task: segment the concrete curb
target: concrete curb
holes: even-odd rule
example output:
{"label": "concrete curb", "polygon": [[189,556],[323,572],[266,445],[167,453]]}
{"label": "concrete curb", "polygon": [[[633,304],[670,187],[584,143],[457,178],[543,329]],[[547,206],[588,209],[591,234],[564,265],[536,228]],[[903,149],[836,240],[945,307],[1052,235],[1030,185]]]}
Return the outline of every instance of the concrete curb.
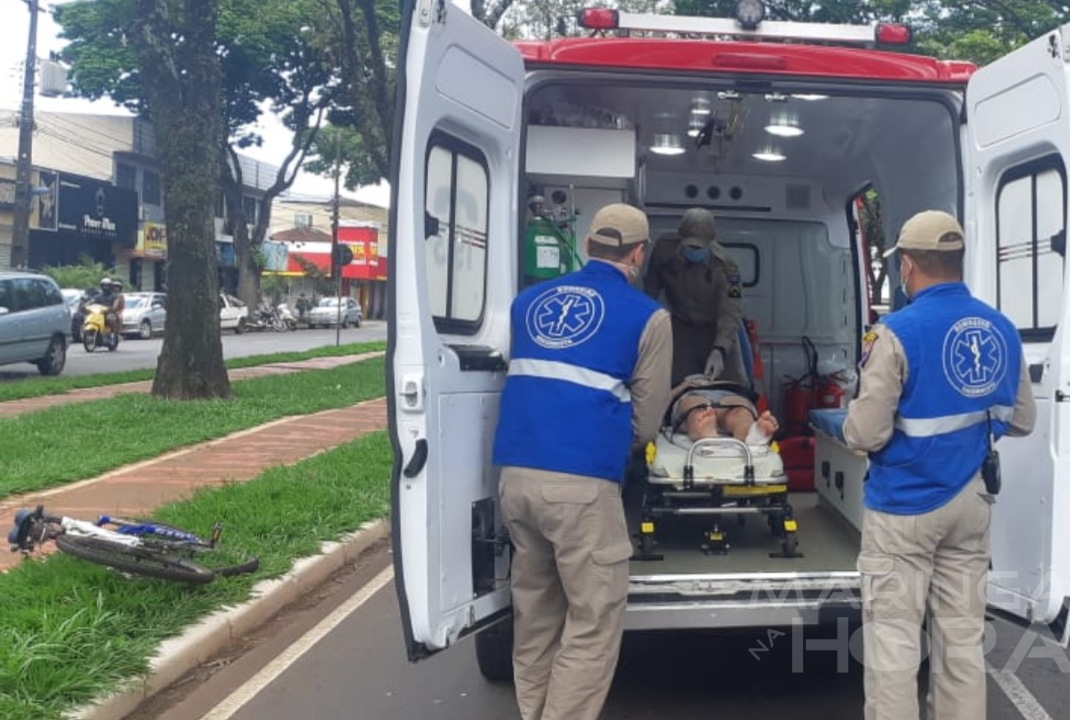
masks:
{"label": "concrete curb", "polygon": [[70,714],[71,720],[120,720],[134,711],[142,702],[168,687],[184,675],[220,651],[228,644],[267,622],[283,608],[319,585],[334,572],[353,562],[373,544],[387,537],[390,528],[384,519],[363,524],[361,529],[337,541],[321,544],[321,554],[297,560],[291,570],[281,577],[260,582],[252,590],[252,597],[242,605],[218,611],[186,629],[181,635],[162,642],[150,664],[148,675],[134,682],[126,689]]}

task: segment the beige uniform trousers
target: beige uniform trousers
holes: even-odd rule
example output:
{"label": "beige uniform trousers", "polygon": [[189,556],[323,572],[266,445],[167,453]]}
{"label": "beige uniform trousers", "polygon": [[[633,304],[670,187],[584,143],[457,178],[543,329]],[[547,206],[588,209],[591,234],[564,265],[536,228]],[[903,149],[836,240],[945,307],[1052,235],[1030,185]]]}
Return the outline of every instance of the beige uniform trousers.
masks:
{"label": "beige uniform trousers", "polygon": [[502,514],[514,547],[511,571],[514,620],[514,683],[522,720],[597,720],[613,678],[619,652],[628,590],[629,560],[633,550],[626,526],[619,484],[591,478],[508,466],[502,470],[500,486]]}
{"label": "beige uniform trousers", "polygon": [[949,503],[924,515],[904,516],[865,510],[858,568],[862,580],[864,657],[865,720],[919,720],[917,681],[924,631],[929,639],[930,680],[927,700],[928,720],[983,720],[986,716],[986,679],[983,643],[986,579],[990,556],[989,537],[992,497],[986,494],[983,482],[977,475]]}

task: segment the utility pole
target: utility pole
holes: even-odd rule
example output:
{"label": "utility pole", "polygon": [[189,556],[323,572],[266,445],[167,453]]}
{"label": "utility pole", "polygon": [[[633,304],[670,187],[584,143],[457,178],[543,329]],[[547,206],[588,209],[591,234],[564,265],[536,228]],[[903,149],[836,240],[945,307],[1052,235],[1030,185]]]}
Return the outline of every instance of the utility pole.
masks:
{"label": "utility pole", "polygon": [[342,303],[342,275],[343,271],[339,246],[339,222],[340,188],[341,140],[340,130],[335,126],[335,137],[334,190],[332,228],[332,264],[336,273],[337,291],[336,338],[336,346],[340,346],[340,338]]}
{"label": "utility pole", "polygon": [[31,207],[31,181],[34,114],[33,106],[35,85],[36,65],[37,19],[39,8],[38,0],[24,0],[28,5],[30,13],[29,33],[24,71],[22,107],[19,119],[19,138],[16,174],[15,201],[10,265],[14,268],[24,267],[28,264],[29,226]]}

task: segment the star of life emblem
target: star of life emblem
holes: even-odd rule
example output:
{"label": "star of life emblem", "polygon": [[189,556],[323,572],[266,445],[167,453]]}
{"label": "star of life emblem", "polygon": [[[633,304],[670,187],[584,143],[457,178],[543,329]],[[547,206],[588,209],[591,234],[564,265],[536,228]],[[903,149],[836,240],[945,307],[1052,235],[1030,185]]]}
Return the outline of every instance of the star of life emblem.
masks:
{"label": "star of life emblem", "polygon": [[605,306],[602,296],[596,291],[586,287],[565,285],[552,288],[543,293],[529,306],[526,317],[527,331],[534,342],[547,349],[562,349],[576,346],[588,340],[596,334],[604,318]]}
{"label": "star of life emblem", "polygon": [[945,337],[943,348],[943,362],[945,375],[950,384],[963,396],[974,398],[988,395],[995,391],[1006,374],[1007,366],[1007,344],[999,329],[989,321],[978,317],[969,317],[961,320],[952,326]]}

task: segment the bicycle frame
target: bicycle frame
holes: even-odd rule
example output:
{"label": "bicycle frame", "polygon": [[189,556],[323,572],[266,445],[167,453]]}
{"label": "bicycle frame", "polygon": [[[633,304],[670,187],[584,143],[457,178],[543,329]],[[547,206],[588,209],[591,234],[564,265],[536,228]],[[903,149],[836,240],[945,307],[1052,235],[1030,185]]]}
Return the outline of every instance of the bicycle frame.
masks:
{"label": "bicycle frame", "polygon": [[59,522],[66,533],[73,536],[88,537],[99,537],[115,543],[131,547],[139,547],[142,543],[140,537],[111,530],[90,522],[68,517],[60,517]]}

